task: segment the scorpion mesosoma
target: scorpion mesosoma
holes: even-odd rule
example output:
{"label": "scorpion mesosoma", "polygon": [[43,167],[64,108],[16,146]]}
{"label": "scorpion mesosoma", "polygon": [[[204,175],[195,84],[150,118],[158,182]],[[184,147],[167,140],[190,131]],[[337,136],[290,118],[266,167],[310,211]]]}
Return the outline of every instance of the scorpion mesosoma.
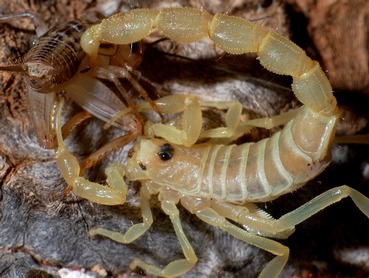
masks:
{"label": "scorpion mesosoma", "polygon": [[[112,82],[125,99],[129,106],[133,106],[133,102],[119,79],[124,77],[139,94],[150,101],[145,91],[130,73],[140,74],[134,71],[140,60],[140,54],[135,54],[129,45],[106,47],[99,51],[94,68],[90,68],[88,64],[88,58],[82,49],[79,41],[84,30],[94,22],[93,20],[75,20],[56,25],[48,30],[36,14],[30,13],[24,13],[13,15],[0,15],[0,22],[6,22],[11,19],[27,17],[32,19],[36,28],[36,32],[39,37],[37,42],[27,53],[19,65],[1,66],[0,70],[21,72],[25,74],[27,78],[28,101],[29,113],[33,122],[39,144],[45,148],[55,148],[55,133],[52,121],[54,106],[57,100],[56,92],[65,91],[72,100],[79,104],[85,111],[75,116],[63,128],[63,133],[65,137],[75,125],[92,115],[104,121],[109,121],[115,114],[126,108],[124,102],[109,88],[100,80],[107,80]],[[131,141],[141,134],[142,127],[141,120],[133,113],[127,113],[112,124],[126,132],[126,135],[119,138],[98,150],[84,161],[84,168],[88,168],[108,152]]]}
{"label": "scorpion mesosoma", "polygon": [[[143,223],[133,225],[123,234],[99,228],[90,231],[90,235],[102,235],[125,244],[130,243],[145,233],[153,222],[149,201],[151,195],[157,194],[164,212],[170,217],[186,259],[174,260],[162,269],[135,258],[130,268],[140,267],[150,274],[167,277],[178,276],[190,270],[198,260],[182,228],[177,205],[180,201],[182,206],[208,224],[218,227],[241,240],[270,252],[276,256],[264,268],[259,277],[277,277],[289,258],[289,248],[269,238],[285,238],[293,231],[295,226],[319,211],[345,197],[350,197],[364,214],[369,217],[369,198],[345,185],[331,189],[313,199],[309,202],[277,219],[269,217],[254,206],[254,202],[269,201],[300,187],[323,171],[330,162],[330,151],[339,115],[335,98],[328,80],[318,63],[308,58],[303,50],[289,40],[273,31],[265,30],[259,26],[244,19],[222,14],[211,15],[204,11],[188,8],[169,8],[158,10],[138,9],[115,15],[87,29],[81,38],[81,45],[94,62],[98,53],[100,42],[119,44],[129,44],[142,39],[154,30],[160,31],[171,40],[182,43],[189,43],[208,37],[221,49],[232,54],[255,52],[263,66],[274,73],[293,76],[292,90],[303,106],[292,113],[278,116],[278,122],[273,119],[250,120],[250,125],[267,127],[283,120],[285,127],[271,137],[258,142],[239,145],[219,145],[208,142],[185,146],[188,139],[175,143],[170,140],[172,131],[168,129],[167,140],[141,136],[129,153],[126,164],[113,164],[106,169],[107,186],[88,181],[78,175],[78,163],[72,154],[68,152],[63,143],[60,130],[60,106],[56,117],[59,148],[57,152],[58,163],[61,173],[67,182],[73,184],[74,193],[98,203],[112,205],[124,203],[127,191],[126,179],[141,182],[140,195]],[[202,121],[200,117],[190,114],[191,123]],[[226,219],[240,224],[243,228],[234,224]],[[237,123],[234,132],[240,127]]]}

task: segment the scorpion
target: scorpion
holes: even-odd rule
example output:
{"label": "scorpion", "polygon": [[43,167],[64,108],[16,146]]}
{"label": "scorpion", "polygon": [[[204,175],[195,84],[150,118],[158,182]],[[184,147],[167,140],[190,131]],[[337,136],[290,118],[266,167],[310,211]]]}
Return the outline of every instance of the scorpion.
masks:
{"label": "scorpion", "polygon": [[[151,101],[146,92],[130,72],[140,75],[134,69],[139,63],[141,55],[134,53],[129,45],[100,49],[96,60],[96,64],[92,69],[88,64],[88,59],[79,42],[83,32],[97,20],[93,19],[75,20],[64,23],[60,23],[49,29],[36,14],[28,12],[18,14],[0,15],[0,22],[5,22],[18,18],[29,18],[33,20],[38,38],[35,44],[23,58],[20,64],[0,67],[0,70],[20,72],[27,76],[27,91],[28,111],[31,117],[39,143],[43,148],[50,149],[56,147],[55,134],[52,120],[53,116],[54,106],[58,100],[57,93],[64,90],[69,97],[85,110],[73,117],[63,128],[64,138],[77,125],[92,115],[104,121],[109,121],[115,114],[127,107],[124,103],[102,80],[112,81],[129,106],[133,107],[134,103],[119,79],[124,77],[142,97]],[[113,125],[123,130],[127,135],[118,138],[99,149],[85,160],[82,168],[82,172],[93,165],[110,151],[135,139],[142,131],[141,119],[133,111],[114,121]]]}
{"label": "scorpion", "polygon": [[[114,15],[88,28],[81,37],[81,46],[89,56],[91,65],[96,61],[101,43],[130,44],[139,40],[156,30],[173,41],[180,43],[192,43],[204,38],[210,38],[218,48],[231,54],[256,53],[261,64],[268,70],[277,74],[293,76],[292,89],[296,97],[303,105],[294,111],[271,118],[246,121],[245,125],[270,127],[284,123],[283,129],[270,137],[257,142],[245,143],[240,145],[228,144],[216,144],[211,141],[199,143],[188,140],[193,130],[176,125],[168,126],[163,135],[140,136],[130,151],[126,163],[116,163],[106,168],[107,186],[89,181],[80,176],[78,162],[63,144],[60,125],[62,104],[58,106],[56,119],[58,148],[56,155],[61,174],[77,195],[101,204],[113,205],[124,204],[128,187],[125,180],[141,182],[140,197],[143,222],[132,226],[123,234],[99,227],[89,231],[90,236],[101,235],[124,244],[130,243],[145,233],[153,223],[149,200],[152,195],[158,195],[162,210],[169,216],[182,249],[185,258],[172,261],[163,268],[147,263],[137,258],[129,265],[132,269],[139,267],[148,273],[156,276],[173,277],[186,273],[197,263],[197,257],[183,230],[177,203],[205,222],[219,228],[241,240],[276,255],[260,273],[260,277],[277,277],[284,267],[289,257],[289,248],[272,238],[287,238],[297,225],[321,210],[346,197],[350,197],[361,211],[369,218],[369,199],[361,193],[345,185],[330,189],[298,208],[275,220],[260,209],[256,209],[255,203],[269,201],[299,188],[322,172],[330,162],[330,152],[339,113],[330,83],[318,63],[309,58],[303,50],[288,39],[270,30],[266,30],[256,24],[235,16],[220,14],[211,15],[206,11],[182,7],[156,10],[146,9],[135,9],[129,12]],[[184,98],[182,119],[186,118],[190,124],[203,121],[198,113],[185,113],[197,101]],[[226,136],[232,136],[242,130],[237,113],[229,113],[235,116],[228,122],[234,126],[227,128]],[[189,132],[182,141],[176,134]],[[197,139],[204,133],[197,129]]]}

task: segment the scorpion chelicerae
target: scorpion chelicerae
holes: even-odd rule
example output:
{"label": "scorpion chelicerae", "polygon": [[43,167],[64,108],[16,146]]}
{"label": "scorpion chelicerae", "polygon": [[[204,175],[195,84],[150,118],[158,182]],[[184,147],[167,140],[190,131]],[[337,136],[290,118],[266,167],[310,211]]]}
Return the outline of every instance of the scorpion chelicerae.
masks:
{"label": "scorpion chelicerae", "polygon": [[[207,223],[220,228],[237,238],[270,252],[275,256],[260,273],[260,277],[277,277],[289,258],[289,248],[270,238],[285,238],[294,230],[294,226],[321,210],[345,197],[350,197],[364,214],[369,217],[369,199],[357,191],[345,185],[331,189],[313,199],[309,202],[275,220],[256,209],[253,203],[272,200],[300,187],[323,171],[330,162],[330,151],[339,115],[335,98],[328,80],[318,63],[307,57],[304,51],[286,38],[241,18],[221,14],[211,15],[205,11],[188,8],[170,8],[159,10],[137,9],[127,13],[117,14],[87,29],[81,37],[81,46],[90,56],[92,62],[96,60],[101,42],[117,44],[129,44],[142,39],[154,30],[160,31],[171,40],[182,43],[189,43],[208,37],[221,49],[232,54],[256,52],[263,67],[275,73],[293,76],[293,93],[304,106],[290,113],[277,117],[285,123],[284,128],[271,137],[258,142],[239,145],[220,145],[209,142],[196,144],[188,143],[188,136],[181,142],[176,135],[176,131],[194,132],[188,128],[180,130],[175,126],[170,127],[161,136],[167,140],[149,137],[140,137],[128,155],[127,164],[113,164],[106,169],[107,186],[87,181],[78,175],[78,162],[67,150],[63,143],[60,128],[61,105],[56,118],[59,149],[57,153],[59,167],[63,176],[77,194],[98,203],[113,205],[124,203],[127,191],[126,179],[141,182],[140,196],[143,222],[132,226],[124,235],[101,228],[91,230],[90,235],[103,235],[122,243],[130,243],[146,232],[153,222],[149,201],[150,196],[158,194],[162,209],[170,217],[186,259],[175,260],[162,269],[135,258],[130,267],[140,267],[150,274],[167,277],[178,276],[190,270],[198,259],[182,228],[177,206],[179,202],[189,211]],[[182,116],[190,123],[202,122],[197,113],[184,114],[197,101],[186,97]],[[272,120],[250,121],[249,125],[267,126]],[[238,124],[229,133],[230,137],[242,130],[242,125]],[[229,221],[239,223],[243,228]]]}

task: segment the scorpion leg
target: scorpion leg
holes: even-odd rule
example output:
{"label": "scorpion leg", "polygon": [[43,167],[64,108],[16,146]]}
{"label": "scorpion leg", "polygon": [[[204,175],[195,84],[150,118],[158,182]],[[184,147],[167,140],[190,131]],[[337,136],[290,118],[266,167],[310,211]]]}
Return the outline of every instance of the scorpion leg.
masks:
{"label": "scorpion leg", "polygon": [[193,145],[198,140],[202,126],[202,117],[201,108],[197,97],[183,96],[170,96],[160,99],[156,102],[160,111],[166,113],[174,113],[183,112],[182,116],[179,119],[181,128],[167,124],[155,123],[149,127],[149,133],[152,132],[155,136],[163,138],[173,143],[189,146]]}
{"label": "scorpion leg", "polygon": [[351,197],[351,198],[359,209],[369,218],[369,200],[366,196],[352,188],[344,185],[326,191],[305,204],[290,212],[282,216],[278,219],[257,216],[255,213],[250,213],[247,207],[234,205],[216,201],[212,201],[212,208],[226,217],[238,223],[245,225],[253,230],[257,233],[272,237],[283,237],[286,232],[293,231],[295,225],[299,224],[323,209],[337,202],[346,197]]}
{"label": "scorpion leg", "polygon": [[[213,209],[209,207],[205,207],[200,209],[194,210],[191,206],[191,204],[189,208],[189,203],[186,204],[182,203],[189,211],[193,213],[203,221],[213,226],[220,228],[234,237],[276,255],[265,267],[261,273],[259,277],[277,277],[278,273],[280,273],[287,261],[289,256],[289,248],[283,245],[278,242],[249,232],[237,226],[226,220],[224,216]],[[200,205],[198,200],[197,200],[196,206]]]}
{"label": "scorpion leg", "polygon": [[246,230],[252,233],[268,237],[285,239],[293,233],[295,229],[293,225],[285,228],[284,230],[280,229],[277,230],[273,228],[277,220],[270,215],[266,212],[259,208],[253,203],[247,203],[243,205],[236,205],[216,200],[212,200],[210,207],[223,216],[235,222],[243,225]]}
{"label": "scorpion leg", "polygon": [[280,217],[276,222],[273,229],[278,230],[282,230],[300,223],[325,208],[337,202],[346,197],[350,197],[361,211],[363,213],[369,218],[369,200],[366,196],[354,189],[347,186],[348,185],[343,185],[338,187],[333,188],[324,192],[305,204],[294,210]]}
{"label": "scorpion leg", "polygon": [[227,108],[227,113],[225,119],[226,127],[221,127],[208,130],[202,131],[200,138],[228,138],[230,142],[236,139],[244,134],[250,130],[250,128],[255,127],[270,129],[285,124],[295,117],[299,110],[300,109],[293,109],[279,115],[271,117],[262,118],[247,120],[245,122],[241,122],[240,119],[242,111],[242,105],[237,101],[222,102],[204,101],[200,101],[202,107],[211,107],[223,110]]}
{"label": "scorpion leg", "polygon": [[[153,265],[146,263],[139,259],[134,259],[130,266],[130,268],[134,269],[138,267],[142,268],[146,272],[157,276],[170,277],[174,277],[185,273],[192,268],[197,261],[197,257],[194,252],[192,247],[184,233],[179,217],[179,212],[174,201],[166,200],[162,200],[161,205],[162,209],[170,218],[186,259],[182,259],[176,260],[170,263],[163,269],[161,269]],[[152,214],[149,203],[150,193],[150,187],[143,185],[140,191],[141,211],[142,213],[143,223],[136,224],[131,227],[123,234],[102,228],[93,229],[89,231],[90,236],[101,235],[123,244],[128,244],[140,237],[149,229],[153,222]]]}
{"label": "scorpion leg", "polygon": [[175,260],[171,262],[166,266],[162,269],[152,265],[144,262],[139,259],[135,259],[131,264],[131,269],[138,267],[142,268],[146,272],[157,276],[168,277],[175,277],[185,273],[193,267],[197,261],[197,257],[183,230],[180,220],[179,215],[178,209],[173,201],[164,200],[160,203],[163,210],[170,218],[183,251],[184,255],[187,259],[181,259]]}
{"label": "scorpion leg", "polygon": [[103,228],[98,228],[90,230],[89,233],[90,236],[101,235],[123,244],[128,244],[135,240],[141,236],[149,229],[153,222],[153,220],[149,202],[150,194],[148,187],[142,186],[140,191],[141,213],[142,213],[143,223],[136,224],[132,226],[127,230],[125,234],[122,234],[118,232],[114,232]]}
{"label": "scorpion leg", "polygon": [[[169,124],[156,123],[150,126],[149,132],[152,136],[161,137],[173,143],[186,146],[192,146],[198,139],[213,138],[225,138],[229,141],[233,141],[247,132],[252,127],[258,127],[270,129],[276,126],[284,124],[291,120],[297,113],[299,109],[289,110],[288,112],[272,117],[248,120],[244,122],[240,121],[242,110],[242,105],[237,101],[221,101],[217,102],[211,101],[197,101],[197,98],[193,96],[177,95],[170,95],[154,101],[162,113],[172,114],[176,113],[183,112],[182,117],[176,118],[181,122],[170,126]],[[201,107],[209,108],[214,108],[222,110],[227,110],[225,118],[225,126],[202,131],[199,135],[202,120]],[[143,111],[151,109],[147,103],[142,103],[137,106],[137,111]],[[181,129],[176,126],[181,126]]]}
{"label": "scorpion leg", "polygon": [[285,124],[295,117],[298,112],[301,109],[299,108],[295,109],[292,109],[286,112],[272,117],[268,117],[255,119],[248,120],[243,123],[240,124],[240,128],[245,127],[258,127],[262,128],[269,129]]}
{"label": "scorpion leg", "polygon": [[[186,146],[191,146],[200,138],[223,138],[238,137],[237,128],[239,124],[242,111],[242,105],[237,101],[212,102],[208,101],[200,101],[197,97],[188,95],[170,95],[156,100],[155,103],[162,113],[170,114],[183,113],[181,117],[177,117],[174,121],[168,124],[157,123],[151,124],[148,128],[148,135],[155,137],[161,137],[173,143]],[[201,107],[209,107],[223,110],[227,110],[225,121],[226,126],[207,130],[201,131],[202,125],[202,116]],[[150,109],[149,105],[145,102],[137,105],[137,110],[141,112]]]}
{"label": "scorpion leg", "polygon": [[225,109],[227,110],[225,118],[225,127],[220,127],[202,131],[200,137],[201,138],[226,138],[231,141],[239,137],[245,133],[242,131],[238,132],[238,129],[242,112],[242,104],[238,101],[221,102],[217,102],[201,101],[201,107],[211,107],[224,110]]}

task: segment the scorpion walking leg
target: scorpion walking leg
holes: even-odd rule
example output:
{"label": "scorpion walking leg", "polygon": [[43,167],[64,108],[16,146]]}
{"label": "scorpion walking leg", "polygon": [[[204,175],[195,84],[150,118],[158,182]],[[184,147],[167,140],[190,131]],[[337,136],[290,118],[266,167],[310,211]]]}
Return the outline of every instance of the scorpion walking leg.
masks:
{"label": "scorpion walking leg", "polygon": [[[197,100],[195,96],[177,95],[171,95],[156,100],[155,103],[161,112],[168,114],[183,113],[182,117],[178,117],[180,123],[172,125],[159,123],[152,124],[149,128],[149,135],[156,137],[161,137],[173,143],[186,146],[192,146],[198,139],[209,138],[223,138],[232,141],[243,135],[252,127],[272,128],[284,124],[293,118],[299,109],[291,110],[283,114],[268,118],[264,118],[249,120],[245,122],[240,122],[242,107],[241,103],[237,101],[217,101],[219,102]],[[209,108],[209,107],[223,110],[227,110],[225,118],[225,126],[201,131],[202,116],[201,107]],[[137,110],[140,112],[150,110],[148,103],[142,103],[137,105]],[[182,126],[179,129],[178,125]]]}
{"label": "scorpion walking leg", "polygon": [[182,145],[189,146],[193,145],[198,139],[201,131],[202,123],[202,114],[200,105],[198,100],[196,97],[188,96],[170,96],[162,98],[155,102],[161,112],[166,113],[173,113],[184,112],[180,120],[181,129],[171,125],[158,123],[153,124],[150,128],[152,133],[157,137],[161,137],[171,142]]}
{"label": "scorpion walking leg", "polygon": [[[186,146],[191,146],[200,138],[233,138],[243,134],[237,133],[237,128],[240,122],[240,118],[242,111],[242,107],[241,103],[237,101],[211,102],[198,100],[198,98],[194,96],[184,95],[170,95],[156,100],[155,103],[162,113],[170,114],[183,113],[182,116],[175,119],[175,123],[168,124],[156,123],[150,125],[148,129],[148,135],[155,137],[161,137],[173,143]],[[223,110],[227,110],[225,121],[226,126],[202,131],[202,116],[201,107],[210,107]],[[142,103],[137,105],[137,110],[141,112],[151,109],[147,103]]]}
{"label": "scorpion walking leg", "polygon": [[281,272],[287,261],[289,256],[289,248],[273,240],[253,234],[233,224],[226,220],[227,219],[211,208],[207,207],[200,210],[195,212],[195,213],[200,219],[209,224],[219,228],[232,235],[232,236],[257,247],[265,250],[277,256],[268,263],[260,274],[259,278],[260,277],[277,277],[277,274]]}
{"label": "scorpion walking leg", "polygon": [[253,127],[265,128],[268,129],[285,124],[295,117],[299,110],[300,109],[293,109],[279,115],[271,117],[262,118],[247,120],[245,122],[241,122],[240,119],[242,111],[242,105],[238,101],[222,102],[205,102],[201,101],[201,107],[213,107],[219,109],[227,109],[227,113],[225,118],[225,122],[226,126],[203,131],[201,133],[200,138],[227,138],[229,142],[233,141],[247,132]]}
{"label": "scorpion walking leg", "polygon": [[223,216],[235,222],[243,225],[246,230],[252,233],[268,237],[285,239],[289,237],[294,231],[294,226],[285,226],[285,229],[273,229],[273,225],[275,225],[276,221],[271,215],[259,208],[253,203],[247,203],[243,205],[237,205],[228,203],[221,201],[216,200],[212,200],[210,207]]}
{"label": "scorpion walking leg", "polygon": [[175,277],[185,273],[193,267],[197,261],[197,257],[183,230],[179,217],[179,212],[174,202],[172,201],[165,200],[161,202],[161,206],[163,210],[170,218],[181,246],[186,259],[179,259],[172,262],[162,269],[152,265],[144,262],[139,259],[135,259],[131,264],[131,268],[140,267],[148,273],[158,276],[167,277]]}
{"label": "scorpion walking leg", "polygon": [[128,244],[135,240],[141,236],[149,229],[153,222],[152,214],[149,203],[150,194],[149,189],[145,186],[143,186],[140,191],[141,211],[142,213],[143,223],[136,224],[131,227],[127,230],[125,234],[122,234],[118,232],[114,232],[103,228],[98,228],[90,230],[89,233],[90,236],[101,235],[123,244]]}
{"label": "scorpion walking leg", "polygon": [[359,209],[369,218],[369,200],[366,196],[352,188],[344,185],[329,190],[319,195],[310,201],[294,210],[282,216],[278,219],[274,219],[266,217],[259,216],[255,213],[250,212],[250,210],[244,206],[240,206],[214,201],[212,203],[212,208],[226,217],[251,229],[255,232],[268,236],[282,238],[287,237],[292,232],[295,226],[325,208],[337,202],[346,197],[351,197],[351,198]]}
{"label": "scorpion walking leg", "polygon": [[292,109],[284,113],[271,117],[261,118],[248,120],[245,122],[240,124],[241,128],[242,126],[247,127],[257,127],[269,129],[285,124],[295,117],[298,112],[301,109],[299,108],[295,109]]}
{"label": "scorpion walking leg", "polygon": [[273,228],[276,230],[282,230],[292,226],[297,225],[318,212],[323,209],[337,202],[346,197],[350,197],[354,202],[359,209],[369,218],[369,200],[366,196],[354,189],[347,186],[348,185],[343,185],[338,187],[333,188],[319,195],[310,201],[296,209],[284,215],[277,220]]}
{"label": "scorpion walking leg", "polygon": [[200,138],[226,138],[230,141],[237,138],[245,132],[237,132],[237,129],[240,123],[240,119],[242,112],[242,104],[238,101],[221,102],[217,102],[201,101],[201,107],[213,107],[218,109],[227,110],[225,118],[225,127],[220,127],[207,130],[201,132]]}

